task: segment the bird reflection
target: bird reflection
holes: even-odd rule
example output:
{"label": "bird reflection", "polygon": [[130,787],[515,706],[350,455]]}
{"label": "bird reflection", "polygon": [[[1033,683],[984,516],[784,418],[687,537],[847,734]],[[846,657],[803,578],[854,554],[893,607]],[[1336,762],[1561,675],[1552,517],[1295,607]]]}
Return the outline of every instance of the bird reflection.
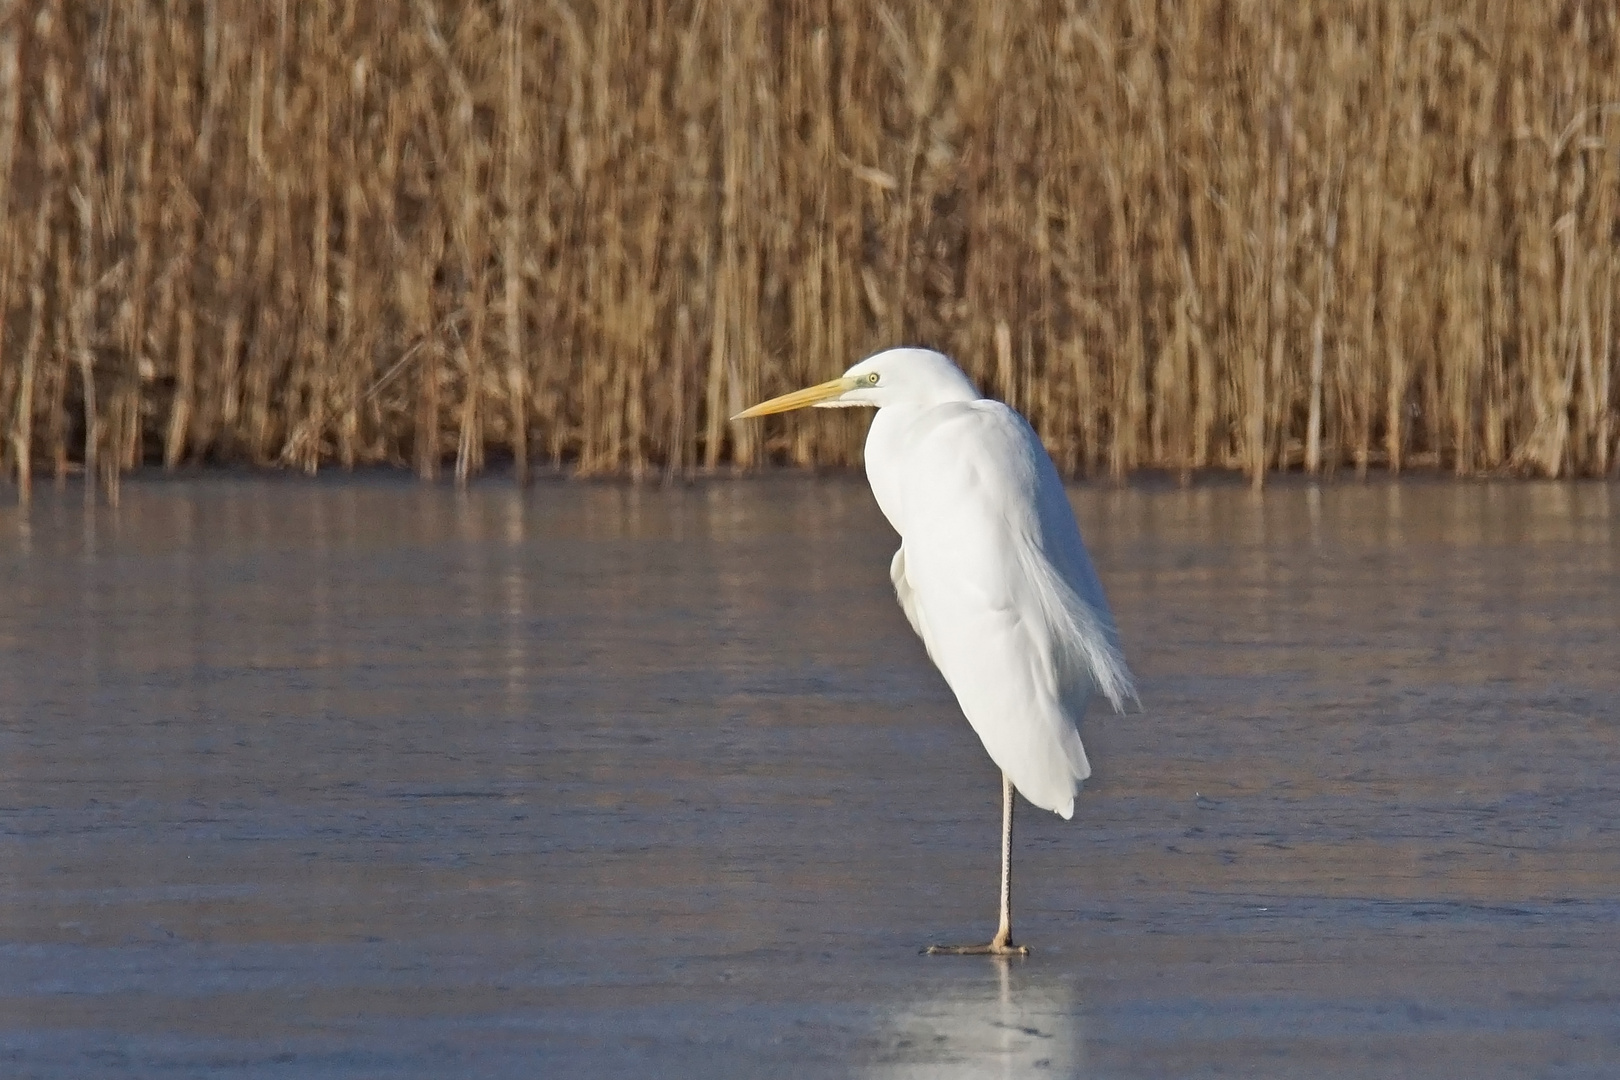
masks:
{"label": "bird reflection", "polygon": [[953,983],[935,997],[899,1006],[883,1026],[881,1056],[862,1075],[877,1080],[1003,1078],[1038,1076],[1071,1077],[1080,1075],[1084,1055],[1080,1024],[1072,992],[1063,984],[1033,981],[1018,963],[997,959],[971,981]]}

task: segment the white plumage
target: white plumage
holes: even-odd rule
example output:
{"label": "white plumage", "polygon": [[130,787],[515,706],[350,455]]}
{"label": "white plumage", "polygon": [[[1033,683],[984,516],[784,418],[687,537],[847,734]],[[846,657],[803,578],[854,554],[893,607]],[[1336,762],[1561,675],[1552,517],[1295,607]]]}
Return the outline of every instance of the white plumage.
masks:
{"label": "white plumage", "polygon": [[[1013,408],[983,396],[947,357],[927,349],[892,349],[865,359],[834,380],[756,405],[739,418],[805,407],[877,407],[865,446],[866,472],[877,503],[902,540],[889,570],[902,610],[955,695],[964,714],[1007,781],[1035,805],[1071,818],[1075,797],[1091,770],[1078,728],[1091,694],[1099,691],[1118,709],[1135,694],[1104,593],[1089,559],[1058,473],[1033,429]],[[1008,857],[1004,839],[1003,940],[1007,932]],[[1010,800],[1005,827],[1010,836]]]}
{"label": "white plumage", "polygon": [[1102,691],[1118,707],[1131,692],[1130,677],[1118,650],[1111,618],[1056,472],[1023,417],[999,402],[982,400],[937,405],[917,412],[885,409],[875,421],[867,446],[880,439],[889,453],[869,454],[867,468],[881,507],[903,541],[890,567],[900,603],[990,756],[1030,803],[1070,819],[1075,797],[1091,770],[1077,729],[1093,689]]}

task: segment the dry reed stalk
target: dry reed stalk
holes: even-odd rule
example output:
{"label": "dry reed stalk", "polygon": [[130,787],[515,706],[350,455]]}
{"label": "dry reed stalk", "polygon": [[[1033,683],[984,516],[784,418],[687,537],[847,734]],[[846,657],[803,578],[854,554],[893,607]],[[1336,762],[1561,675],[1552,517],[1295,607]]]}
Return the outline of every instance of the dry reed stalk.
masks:
{"label": "dry reed stalk", "polygon": [[336,374],[338,382],[333,389],[338,418],[335,435],[338,462],[346,469],[354,469],[361,455],[360,441],[362,437],[360,410],[366,383],[371,380],[374,339],[380,321],[378,275],[362,272],[364,232],[368,224],[368,200],[364,178],[368,167],[360,142],[362,123],[360,111],[365,101],[370,72],[367,56],[362,56],[352,63],[351,74],[357,99],[349,119],[343,162],[346,175],[342,188],[342,245],[337,257],[337,337],[340,360]]}
{"label": "dry reed stalk", "polygon": [[[23,247],[15,238],[16,224],[7,217],[0,217],[0,341],[4,341],[17,266]],[[4,424],[4,433],[0,435],[0,477],[13,478],[15,470],[10,458],[12,448],[9,418],[15,414],[21,374],[11,365],[0,365],[0,424]]]}
{"label": "dry reed stalk", "polygon": [[[72,255],[72,233],[65,228],[55,232],[48,267],[53,268],[53,312],[51,320],[51,347],[46,354],[49,360],[47,372],[45,451],[52,467],[52,476],[59,486],[66,480],[70,470],[69,446],[71,435],[71,425],[69,392],[73,365],[71,323],[75,262]],[[70,193],[65,199],[71,203]]]}
{"label": "dry reed stalk", "polygon": [[[191,63],[175,63],[164,105],[173,116],[168,126],[168,170],[178,183],[166,208],[167,224],[164,234],[178,238],[165,271],[165,324],[172,326],[169,349],[162,359],[172,374],[174,389],[170,399],[163,451],[164,468],[173,470],[184,456],[196,406],[197,390],[197,327],[195,269],[200,211],[192,190],[202,148],[200,125],[195,126]],[[177,21],[169,25],[168,54],[171,60],[191,57],[193,43],[190,28]]]}
{"label": "dry reed stalk", "polygon": [[132,54],[125,70],[134,85],[128,142],[135,143],[133,176],[127,178],[127,207],[123,215],[125,233],[123,240],[130,251],[131,270],[117,310],[115,337],[123,355],[115,390],[109,442],[114,448],[114,472],[132,468],[142,459],[141,392],[148,360],[149,296],[155,259],[158,191],[155,174],[158,80],[157,34],[160,27],[156,20],[131,15],[123,21],[127,28],[120,43]]}
{"label": "dry reed stalk", "polygon": [[36,369],[44,337],[46,287],[39,278],[49,240],[48,221],[51,206],[48,187],[42,194],[35,227],[33,253],[30,267],[33,277],[29,290],[29,332],[20,363],[20,374],[13,419],[9,433],[15,464],[19,498],[24,505],[29,501],[32,487],[33,421],[36,406],[35,395]]}
{"label": "dry reed stalk", "polygon": [[1323,187],[1320,200],[1323,223],[1323,246],[1318,263],[1318,282],[1315,309],[1311,326],[1311,347],[1304,459],[1304,470],[1312,475],[1318,473],[1322,467],[1323,426],[1325,411],[1325,341],[1328,310],[1333,298],[1334,264],[1337,246],[1338,212],[1335,193],[1341,170],[1335,167]]}
{"label": "dry reed stalk", "polygon": [[[1186,93],[1187,80],[1172,56],[1185,54],[1183,49],[1156,49],[1148,113],[1151,135],[1153,182],[1157,206],[1153,217],[1154,287],[1167,309],[1167,325],[1159,331],[1151,397],[1158,406],[1152,412],[1151,458],[1174,470],[1185,482],[1198,452],[1200,417],[1195,397],[1201,390],[1197,371],[1195,317],[1197,309],[1196,286],[1190,276],[1185,240],[1177,233],[1189,216],[1189,197],[1184,172],[1176,167],[1173,147],[1187,138],[1181,127],[1196,110]],[[1150,36],[1168,43],[1175,40],[1179,29],[1156,8]]]}
{"label": "dry reed stalk", "polygon": [[[0,350],[3,350],[18,267],[24,249],[17,236],[17,220],[11,211],[10,191],[17,144],[17,130],[20,112],[19,40],[16,20],[7,19],[0,27]],[[20,399],[22,375],[0,361],[0,421],[15,414]],[[7,455],[13,451],[12,440],[8,437],[0,445],[0,475],[6,471]]]}
{"label": "dry reed stalk", "polygon": [[94,497],[102,416],[98,406],[91,337],[98,290],[96,242],[102,191],[97,166],[103,155],[103,118],[107,95],[107,61],[111,14],[103,12],[86,20],[96,28],[88,30],[93,36],[86,77],[73,85],[75,123],[72,155],[75,167],[75,182],[69,193],[77,230],[75,260],[75,292],[58,296],[68,309],[69,348],[79,377],[80,407],[83,426],[81,460],[85,480],[84,492],[87,499]]}
{"label": "dry reed stalk", "polygon": [[1275,141],[1269,155],[1274,177],[1268,217],[1271,225],[1267,264],[1269,291],[1267,330],[1270,364],[1263,368],[1257,363],[1251,408],[1250,481],[1258,490],[1274,457],[1282,464],[1285,451],[1280,438],[1275,453],[1268,444],[1268,434],[1282,432],[1281,413],[1287,395],[1282,384],[1289,323],[1288,288],[1291,281],[1290,188],[1294,133],[1293,118],[1297,58],[1291,49],[1284,48],[1280,36],[1273,46],[1271,68]]}
{"label": "dry reed stalk", "polygon": [[[45,449],[58,485],[64,481],[69,469],[68,444],[69,438],[68,391],[71,342],[69,326],[74,294],[71,230],[57,227],[48,239],[48,256],[36,261],[36,273],[50,288],[50,334],[45,353]],[[72,88],[65,84],[61,71],[61,58],[68,44],[62,11],[54,4],[44,9],[36,26],[36,37],[47,53],[43,88],[44,108],[40,134],[49,173],[47,188],[63,188],[51,202],[54,209],[72,206],[72,194],[68,176],[72,132],[69,127]]]}
{"label": "dry reed stalk", "polygon": [[[77,211],[78,241],[77,266],[77,292],[71,300],[70,333],[72,350],[79,374],[84,428],[81,460],[86,480],[85,491],[87,498],[93,496],[101,418],[97,405],[96,385],[90,339],[90,323],[96,296],[94,245],[96,218],[95,186],[93,171],[94,154],[93,143],[98,140],[97,125],[93,122],[80,129],[74,152],[78,162],[77,188],[70,194]],[[87,103],[89,109],[96,109],[99,103]]]}
{"label": "dry reed stalk", "polygon": [[458,481],[508,452],[521,478],[534,459],[629,475],[771,461],[840,465],[858,460],[862,424],[846,415],[733,430],[725,418],[748,399],[827,377],[878,346],[917,341],[951,350],[984,386],[1027,410],[1066,470],[1238,468],[1258,483],[1270,469],[1413,468],[1600,476],[1616,467],[1616,258],[1620,10],[1584,0],[1557,9],[1437,0],[1352,0],[1332,13],[1281,4],[1072,5],[799,0],[775,7],[732,0],[664,0],[647,6],[552,0],[530,12],[514,1],[168,5],[140,0],[101,11],[35,0],[0,24],[0,394],[8,469],[91,467],[109,485],[138,462],[248,459],[301,465],[407,462],[433,476],[453,446]]}
{"label": "dry reed stalk", "polygon": [[[1385,466],[1393,474],[1402,469],[1406,418],[1408,368],[1406,311],[1405,304],[1408,292],[1407,275],[1417,268],[1417,246],[1413,241],[1419,227],[1413,197],[1421,182],[1420,157],[1408,146],[1400,156],[1405,168],[1396,165],[1386,174],[1395,187],[1392,201],[1387,193],[1383,226],[1386,231],[1386,258],[1382,294],[1378,301],[1383,335],[1381,343],[1388,367],[1382,379],[1385,387]],[[1391,94],[1396,112],[1389,120],[1392,138],[1415,139],[1421,119],[1421,104],[1413,100],[1409,88],[1396,84]],[[1386,70],[1392,80],[1401,78],[1405,43],[1399,19],[1391,16],[1385,46]]]}
{"label": "dry reed stalk", "polygon": [[528,396],[527,360],[523,340],[522,281],[524,222],[523,199],[517,187],[517,174],[527,166],[523,94],[524,63],[521,25],[516,0],[502,0],[502,18],[505,31],[504,56],[506,87],[504,122],[506,142],[502,178],[504,220],[502,266],[504,293],[503,316],[507,350],[507,390],[510,397],[511,444],[517,481],[522,486],[529,480],[528,435]]}
{"label": "dry reed stalk", "polygon": [[[291,398],[294,403],[280,459],[313,475],[320,464],[327,423],[326,407],[330,396],[331,320],[331,155],[333,103],[333,59],[330,41],[331,12],[328,0],[317,0],[300,11],[304,18],[293,24],[302,39],[300,65],[310,67],[309,128],[305,150],[313,190],[306,195],[310,206],[307,240],[309,261],[299,303],[305,317],[300,320]],[[287,202],[288,218],[293,218],[292,197]]]}
{"label": "dry reed stalk", "polygon": [[47,171],[34,218],[33,239],[28,266],[29,290],[29,333],[21,356],[19,385],[10,433],[20,500],[26,504],[31,495],[33,451],[33,425],[36,408],[35,388],[38,377],[38,365],[45,341],[47,288],[46,279],[51,237],[49,226],[56,199],[54,177]]}

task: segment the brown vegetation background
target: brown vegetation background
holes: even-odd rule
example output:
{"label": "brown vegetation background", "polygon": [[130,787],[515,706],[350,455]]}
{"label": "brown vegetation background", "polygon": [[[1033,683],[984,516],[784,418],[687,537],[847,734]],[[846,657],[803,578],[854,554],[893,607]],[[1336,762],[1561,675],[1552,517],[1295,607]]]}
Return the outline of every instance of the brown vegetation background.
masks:
{"label": "brown vegetation background", "polygon": [[396,461],[467,478],[492,456],[598,473],[857,460],[863,424],[839,414],[730,426],[725,417],[760,397],[826,378],[891,343],[930,343],[956,355],[985,388],[1028,413],[1066,470],[1120,474],[1139,467],[1321,470],[1413,467],[1607,475],[1620,457],[1620,361],[1616,355],[1620,6],[1599,2],[972,0],[958,4],[856,0],[483,0],[218,0],[214,2],[11,0],[0,17],[0,415],[5,471],[21,480],[85,468],[115,493],[118,473],[144,462],[245,461],[303,467]]}

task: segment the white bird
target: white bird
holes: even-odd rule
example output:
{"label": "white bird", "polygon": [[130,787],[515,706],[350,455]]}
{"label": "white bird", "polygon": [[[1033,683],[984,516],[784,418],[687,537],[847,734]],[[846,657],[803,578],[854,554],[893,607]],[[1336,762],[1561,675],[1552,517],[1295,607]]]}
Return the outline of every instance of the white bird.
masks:
{"label": "white bird", "polygon": [[984,397],[950,358],[930,350],[897,347],[862,360],[836,379],[756,404],[732,419],[746,419],[805,407],[876,407],[865,445],[865,470],[878,505],[902,540],[889,570],[902,609],[1004,779],[1000,927],[989,945],[930,946],[929,953],[1024,954],[1011,938],[1011,838],[1014,788],[1035,806],[1072,818],[1075,797],[1091,770],[1078,728],[1092,692],[1100,692],[1119,711],[1136,696],[1104,592],[1092,565],[1056,468],[1030,424],[1009,405]]}

